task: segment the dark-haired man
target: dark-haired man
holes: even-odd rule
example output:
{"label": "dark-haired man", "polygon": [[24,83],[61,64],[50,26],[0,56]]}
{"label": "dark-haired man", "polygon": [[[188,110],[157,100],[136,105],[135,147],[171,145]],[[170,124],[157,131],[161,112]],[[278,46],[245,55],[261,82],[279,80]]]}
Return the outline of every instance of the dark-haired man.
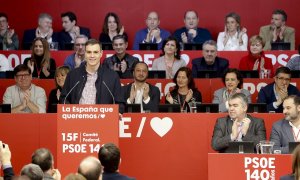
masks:
{"label": "dark-haired man", "polygon": [[19,46],[19,42],[18,37],[14,30],[15,29],[10,29],[8,23],[8,17],[5,13],[1,13],[0,11],[0,44],[2,44],[2,46],[0,46],[0,50],[18,50]]}

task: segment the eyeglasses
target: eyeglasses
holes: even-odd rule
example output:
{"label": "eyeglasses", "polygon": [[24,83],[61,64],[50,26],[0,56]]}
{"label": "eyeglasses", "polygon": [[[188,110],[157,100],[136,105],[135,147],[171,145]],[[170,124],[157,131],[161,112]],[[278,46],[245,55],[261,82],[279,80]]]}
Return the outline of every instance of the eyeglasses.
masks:
{"label": "eyeglasses", "polygon": [[291,79],[291,78],[277,77],[276,78],[280,81],[290,81]]}
{"label": "eyeglasses", "polygon": [[78,47],[83,46],[84,48],[85,44],[83,43],[76,43],[75,46]]}
{"label": "eyeglasses", "polygon": [[21,79],[22,78],[26,78],[30,77],[31,74],[17,74],[16,77]]}

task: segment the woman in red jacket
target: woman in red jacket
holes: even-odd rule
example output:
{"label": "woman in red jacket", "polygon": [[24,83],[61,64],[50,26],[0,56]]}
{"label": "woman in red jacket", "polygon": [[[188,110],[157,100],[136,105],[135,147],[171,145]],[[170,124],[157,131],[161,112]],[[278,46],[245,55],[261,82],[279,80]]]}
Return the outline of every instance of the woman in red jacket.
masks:
{"label": "woman in red jacket", "polygon": [[274,74],[273,65],[272,66],[272,61],[270,58],[266,57],[263,51],[264,44],[263,40],[260,36],[256,35],[255,35],[250,38],[250,50],[248,55],[244,57],[240,60],[239,69],[242,70],[258,70],[260,74],[261,70],[264,70],[264,72],[268,72],[270,73],[269,78],[272,78]]}

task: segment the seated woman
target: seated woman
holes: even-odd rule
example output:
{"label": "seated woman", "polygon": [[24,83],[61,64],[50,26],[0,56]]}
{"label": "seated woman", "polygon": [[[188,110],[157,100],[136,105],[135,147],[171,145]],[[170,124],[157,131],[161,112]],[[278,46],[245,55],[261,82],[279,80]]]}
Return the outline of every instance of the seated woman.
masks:
{"label": "seated woman", "polygon": [[240,25],[241,20],[239,15],[233,12],[226,15],[225,20],[225,28],[224,32],[220,32],[218,36],[217,43],[218,51],[247,51],[248,37],[246,33],[246,28],[241,28],[241,23]]}
{"label": "seated woman", "polygon": [[67,66],[61,66],[57,68],[55,72],[55,80],[56,88],[52,90],[51,91],[49,95],[48,104],[47,112],[55,112],[56,110],[57,109],[53,109],[53,105],[57,105],[59,103],[59,99],[61,92],[62,89],[65,82],[66,77],[70,70],[71,69]]}
{"label": "seated woman", "polygon": [[180,104],[181,110],[182,111],[190,112],[191,104],[197,102],[202,102],[202,96],[195,86],[195,83],[192,77],[192,72],[190,68],[186,67],[181,67],[176,73],[173,79],[173,81],[176,85],[175,84],[175,89],[170,92],[166,95],[166,103],[169,104]]}
{"label": "seated woman", "polygon": [[32,49],[31,57],[25,59],[23,64],[27,65],[31,70],[32,74],[32,77],[35,77],[43,79],[49,79],[54,78],[55,71],[56,69],[56,65],[55,60],[50,57],[49,45],[46,39],[44,38],[39,37],[35,39],[34,38],[33,44],[31,49]]}
{"label": "seated woman", "polygon": [[184,67],[186,66],[186,62],[180,57],[180,47],[179,43],[177,39],[173,37],[169,37],[163,41],[161,57],[158,58],[154,60],[152,66],[152,70],[165,70],[166,72],[166,78],[168,79],[172,79],[179,68]]}
{"label": "seated woman", "polygon": [[99,37],[99,41],[102,43],[112,43],[113,37],[115,37],[117,35],[124,35],[127,39],[128,41],[128,37],[127,35],[124,31],[124,26],[122,26],[119,18],[117,14],[112,12],[108,12],[105,17],[103,26],[102,31]]}
{"label": "seated woman", "polygon": [[260,73],[262,69],[264,72],[268,72],[269,73],[269,77],[272,78],[274,74],[273,65],[272,66],[272,61],[270,58],[266,57],[263,51],[264,43],[263,38],[257,35],[255,35],[250,38],[250,50],[248,55],[244,57],[240,60],[239,69],[240,70],[258,70],[259,74]]}
{"label": "seated woman", "polygon": [[242,93],[246,95],[248,100],[248,103],[251,103],[251,95],[249,91],[245,89],[242,89],[243,79],[241,74],[236,68],[232,69],[230,68],[226,70],[224,75],[222,78],[223,84],[224,82],[225,87],[222,88],[215,91],[214,93],[214,97],[212,103],[217,104],[219,104],[219,111],[222,112],[227,112],[228,110],[228,101],[229,97],[236,93]]}

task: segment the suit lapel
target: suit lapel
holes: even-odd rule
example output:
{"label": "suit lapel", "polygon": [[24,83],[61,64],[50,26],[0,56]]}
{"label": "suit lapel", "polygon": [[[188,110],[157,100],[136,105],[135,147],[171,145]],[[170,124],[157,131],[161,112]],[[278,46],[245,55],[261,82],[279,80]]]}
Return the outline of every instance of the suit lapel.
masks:
{"label": "suit lapel", "polygon": [[292,128],[287,120],[284,120],[283,129],[283,134],[284,132],[287,138],[288,136],[288,141],[293,142],[295,141],[293,136],[292,129]]}

